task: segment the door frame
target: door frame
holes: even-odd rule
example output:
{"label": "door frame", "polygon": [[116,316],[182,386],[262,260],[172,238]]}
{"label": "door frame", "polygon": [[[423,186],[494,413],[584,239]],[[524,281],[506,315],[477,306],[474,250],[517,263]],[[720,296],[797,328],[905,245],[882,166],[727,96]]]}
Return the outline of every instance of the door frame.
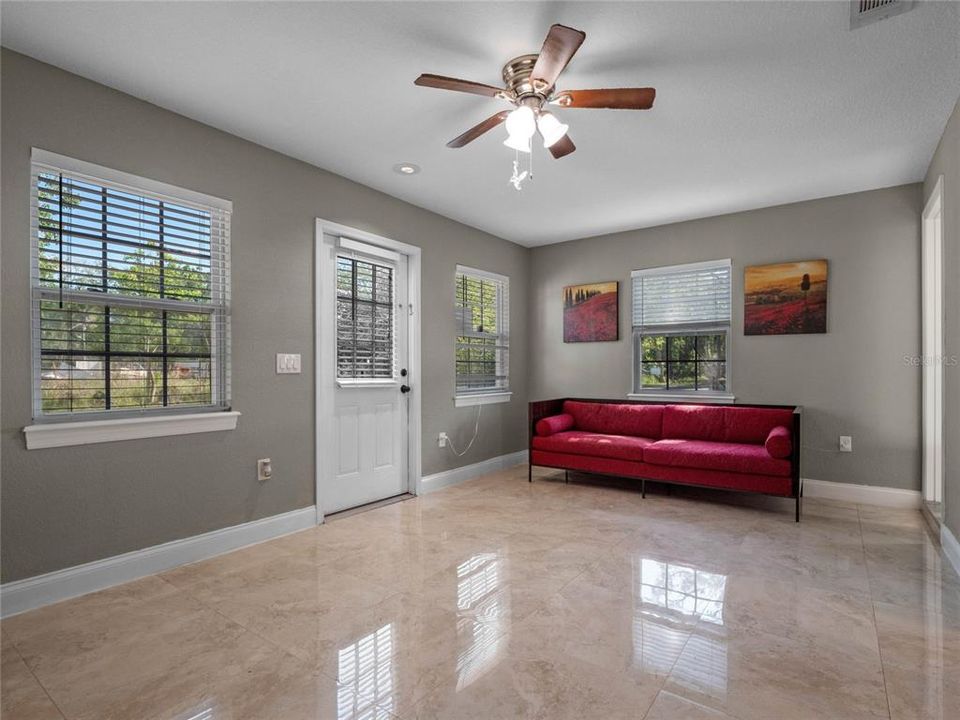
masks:
{"label": "door frame", "polygon": [[943,178],[941,174],[925,204],[922,216],[921,261],[921,279],[922,297],[921,312],[922,342],[922,468],[922,493],[924,502],[943,502],[944,460],[943,431],[944,411],[944,361],[943,230]]}
{"label": "door frame", "polygon": [[372,233],[316,217],[315,227],[314,264],[315,367],[315,482],[316,520],[318,525],[323,523],[323,491],[324,483],[322,459],[325,453],[333,452],[334,400],[333,384],[324,381],[324,372],[333,373],[335,366],[336,347],[333,323],[325,320],[321,306],[323,283],[328,276],[332,278],[333,269],[322,251],[324,234],[336,235],[390,250],[408,256],[408,362],[409,382],[413,389],[408,395],[407,442],[407,492],[418,494],[421,481],[421,423],[422,391],[421,362],[421,248]]}

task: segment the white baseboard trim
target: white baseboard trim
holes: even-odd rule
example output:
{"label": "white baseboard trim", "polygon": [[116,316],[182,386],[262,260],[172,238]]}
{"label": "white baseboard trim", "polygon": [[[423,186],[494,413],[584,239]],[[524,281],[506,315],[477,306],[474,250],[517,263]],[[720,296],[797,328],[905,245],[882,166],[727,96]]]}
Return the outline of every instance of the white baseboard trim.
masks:
{"label": "white baseboard trim", "polygon": [[867,485],[852,484],[804,478],[803,483],[804,498],[819,498],[866,505],[870,505],[906,509],[919,509],[921,505],[921,493],[918,491]]}
{"label": "white baseboard trim", "polygon": [[941,547],[943,552],[956,572],[960,575],[960,543],[950,530],[945,523],[941,523],[940,532]]}
{"label": "white baseboard trim", "polygon": [[480,476],[527,462],[528,456],[527,449],[509,454],[490,458],[486,460],[433,474],[422,477],[419,489],[419,494],[425,494],[442,488],[461,483]]}
{"label": "white baseboard trim", "polygon": [[206,559],[244,547],[315,526],[317,517],[315,506],[296,510],[182,539],[26,579],[10,582],[0,586],[0,617],[7,617],[67,599],[110,587],[186,564]]}

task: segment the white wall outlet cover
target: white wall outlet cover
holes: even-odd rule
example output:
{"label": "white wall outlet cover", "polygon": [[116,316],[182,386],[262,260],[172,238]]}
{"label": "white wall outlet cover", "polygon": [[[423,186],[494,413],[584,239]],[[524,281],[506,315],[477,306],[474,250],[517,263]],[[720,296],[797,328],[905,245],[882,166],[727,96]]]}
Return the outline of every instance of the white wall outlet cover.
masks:
{"label": "white wall outlet cover", "polygon": [[258,480],[262,482],[268,480],[272,477],[272,464],[270,458],[264,458],[257,461]]}
{"label": "white wall outlet cover", "polygon": [[445,432],[440,432],[438,438],[438,446],[442,448],[446,447],[448,438]]}
{"label": "white wall outlet cover", "polygon": [[301,354],[276,353],[276,370],[277,374],[300,374],[301,370]]}
{"label": "white wall outlet cover", "polygon": [[852,436],[839,436],[839,448],[841,452],[852,452]]}

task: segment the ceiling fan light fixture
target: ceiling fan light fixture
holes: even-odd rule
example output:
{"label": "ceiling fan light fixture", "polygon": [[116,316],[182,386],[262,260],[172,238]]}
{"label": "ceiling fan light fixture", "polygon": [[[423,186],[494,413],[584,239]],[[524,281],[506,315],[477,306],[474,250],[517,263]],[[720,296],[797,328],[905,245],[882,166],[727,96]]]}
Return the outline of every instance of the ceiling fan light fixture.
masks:
{"label": "ceiling fan light fixture", "polygon": [[531,139],[528,137],[522,137],[511,133],[503,143],[506,147],[516,150],[520,152],[529,153],[531,152]]}
{"label": "ceiling fan light fixture", "polygon": [[537,118],[537,126],[544,140],[544,148],[549,148],[566,135],[569,128],[567,124],[561,123],[553,114],[548,111],[542,111]]}
{"label": "ceiling fan light fixture", "polygon": [[534,111],[528,105],[522,105],[510,112],[505,121],[506,129],[511,138],[525,139],[529,141],[536,131],[536,119]]}

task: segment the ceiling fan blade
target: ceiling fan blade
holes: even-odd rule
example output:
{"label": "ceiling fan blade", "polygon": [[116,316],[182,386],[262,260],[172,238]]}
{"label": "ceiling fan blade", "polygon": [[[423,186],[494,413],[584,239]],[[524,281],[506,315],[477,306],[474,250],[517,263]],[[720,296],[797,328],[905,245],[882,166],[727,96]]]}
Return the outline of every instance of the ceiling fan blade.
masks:
{"label": "ceiling fan blade", "polygon": [[447,143],[447,147],[454,148],[460,148],[471,142],[479,137],[483,134],[503,123],[510,111],[502,111],[486,119],[468,130],[456,138]]}
{"label": "ceiling fan blade", "polygon": [[481,83],[443,76],[430,74],[421,74],[415,81],[415,85],[469,93],[492,97],[505,95],[503,89]]}
{"label": "ceiling fan blade", "polygon": [[562,138],[550,146],[549,150],[555,159],[559,159],[570,154],[576,150],[576,147],[567,133]]}
{"label": "ceiling fan blade", "polygon": [[531,80],[541,81],[547,87],[552,87],[561,73],[582,44],[585,38],[584,32],[555,23],[550,29],[531,73]]}
{"label": "ceiling fan blade", "polygon": [[652,108],[656,93],[655,88],[614,88],[612,89],[566,90],[559,93],[551,102],[562,107],[575,108],[594,108],[643,110]]}

